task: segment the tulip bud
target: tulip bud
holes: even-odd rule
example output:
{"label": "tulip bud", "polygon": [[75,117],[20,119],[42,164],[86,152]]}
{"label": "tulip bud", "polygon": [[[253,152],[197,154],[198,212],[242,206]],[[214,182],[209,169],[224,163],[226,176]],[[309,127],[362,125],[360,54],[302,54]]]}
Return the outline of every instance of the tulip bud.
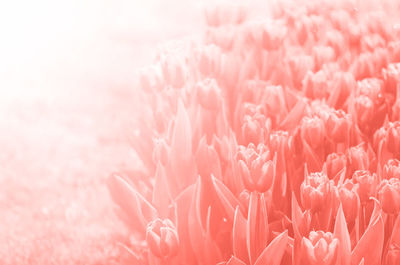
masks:
{"label": "tulip bud", "polygon": [[338,252],[339,239],[333,237],[332,233],[328,232],[318,231],[311,231],[308,238],[303,238],[301,244],[303,259],[301,264],[316,265],[331,265],[336,264]]}
{"label": "tulip bud", "polygon": [[161,59],[161,64],[163,76],[166,83],[170,85],[175,88],[181,88],[184,86],[186,77],[185,75],[185,71],[183,63],[176,57],[178,56],[167,54],[169,55],[162,56]]}
{"label": "tulip bud", "polygon": [[232,24],[238,24],[242,23],[245,19],[247,14],[247,11],[243,5],[229,3],[228,1],[221,1],[218,3],[213,5],[211,4],[206,6],[204,12],[207,25],[211,27],[218,27],[223,25]]}
{"label": "tulip bud", "polygon": [[388,265],[396,265],[400,264],[400,246],[394,243],[389,245],[388,250],[386,257],[386,262],[383,264]]}
{"label": "tulip bud", "polygon": [[156,139],[155,142],[153,152],[153,161],[156,165],[158,162],[162,162],[160,163],[165,166],[168,162],[169,156],[169,148],[167,144],[164,139],[160,138],[162,139]]}
{"label": "tulip bud", "polygon": [[238,171],[246,189],[250,191],[256,190],[261,192],[265,192],[272,186],[273,180],[275,176],[276,166],[276,161],[271,159],[270,152],[266,150],[265,145],[261,144],[258,145],[257,150],[253,144],[249,144],[247,148],[241,145],[237,154],[236,159],[238,163]]}
{"label": "tulip bud", "polygon": [[326,159],[326,165],[327,175],[329,179],[334,179],[341,170],[346,166],[347,162],[346,156],[342,153],[332,153],[328,155]]}
{"label": "tulip bud", "polygon": [[374,115],[374,103],[368,96],[362,95],[356,98],[354,103],[355,113],[354,112],[356,119],[358,125],[359,125],[360,129],[363,129],[371,123],[372,118]]}
{"label": "tulip bud", "polygon": [[400,161],[396,159],[390,159],[385,165],[383,169],[383,178],[387,179],[396,178],[400,179]]}
{"label": "tulip bud", "polygon": [[306,176],[303,182],[300,187],[302,202],[304,208],[309,209],[314,212],[318,212],[325,208],[330,201],[332,183],[331,183],[326,175],[322,173],[318,172],[319,173],[311,173],[310,175]]}
{"label": "tulip bud", "polygon": [[359,170],[355,171],[352,177],[353,183],[359,184],[358,185],[357,191],[361,202],[364,203],[368,201],[370,197],[375,196],[377,184],[377,177],[375,173],[374,174],[370,174],[370,172],[366,170]]}
{"label": "tulip bud", "polygon": [[326,71],[319,71],[315,73],[309,71],[305,76],[302,82],[303,90],[305,94],[305,96],[311,99],[315,99],[322,98],[326,97],[327,93],[327,76],[325,72]]}
{"label": "tulip bud", "polygon": [[215,79],[213,79],[207,78],[197,84],[198,98],[199,102],[203,108],[210,110],[217,110],[219,105],[220,105],[221,92],[219,87]]}
{"label": "tulip bud", "polygon": [[206,76],[217,77],[219,74],[221,70],[221,52],[219,47],[213,44],[202,47],[199,53],[198,58],[198,62],[197,62],[199,70],[202,74]]}
{"label": "tulip bud", "polygon": [[358,194],[357,195],[358,184],[354,184],[352,180],[348,179],[346,179],[345,183],[339,186],[338,188],[339,198],[341,202],[343,207],[343,211],[346,219],[346,221],[351,222],[355,221],[359,211],[359,203],[360,205]]}
{"label": "tulip bud", "polygon": [[312,117],[304,117],[301,124],[301,135],[302,139],[306,141],[312,148],[316,148],[322,146],[324,143],[325,136],[325,132],[324,123],[321,118],[320,118],[316,116]]}
{"label": "tulip bud", "polygon": [[386,93],[390,93],[391,94],[396,95],[397,90],[397,86],[400,81],[400,63],[391,63],[393,64],[389,64],[387,68],[382,70],[383,77],[384,83],[384,89]]}
{"label": "tulip bud", "polygon": [[370,165],[370,161],[369,157],[367,153],[361,145],[357,145],[359,146],[352,147],[348,149],[347,154],[349,168],[351,173],[352,173],[357,170],[368,170]]}
{"label": "tulip bud", "polygon": [[285,108],[284,95],[284,91],[281,86],[266,86],[264,94],[264,98],[263,98],[265,102],[266,110],[269,114],[274,116],[279,115],[282,111],[283,108]]}
{"label": "tulip bud", "polygon": [[336,72],[333,76],[332,82],[332,86],[330,91],[330,95],[328,101],[330,106],[332,106],[336,108],[341,107],[346,101],[352,90],[353,91],[354,90],[356,86],[356,82],[354,76],[349,72]]}
{"label": "tulip bud", "polygon": [[316,69],[321,69],[322,66],[326,63],[333,60],[335,56],[335,53],[332,47],[326,46],[315,46],[313,49],[313,55]]}
{"label": "tulip bud", "polygon": [[179,243],[178,236],[176,229],[173,223],[168,219],[162,220],[158,218],[148,224],[146,232],[146,240],[150,250],[156,256],[160,258],[168,258],[172,257],[176,255],[178,251],[178,247]]}
{"label": "tulip bud", "polygon": [[326,123],[326,127],[327,135],[336,142],[346,142],[349,136],[349,132],[351,125],[350,115],[341,110],[334,110],[336,111],[331,112],[328,118]]}
{"label": "tulip bud", "polygon": [[270,131],[271,123],[270,119],[267,119],[262,113],[258,112],[250,113],[250,115],[246,114],[243,119],[241,128],[242,134],[242,142],[240,143],[246,144],[253,143],[255,144],[264,142]]}
{"label": "tulip bud", "polygon": [[389,130],[388,128],[387,142],[387,146],[389,151],[396,155],[400,153],[400,122],[398,121],[393,122],[395,123],[390,123]]}
{"label": "tulip bud", "polygon": [[278,153],[283,151],[286,155],[289,151],[289,135],[287,131],[275,131],[271,133],[269,139],[269,147],[271,152],[273,153],[278,152]]}
{"label": "tulip bud", "polygon": [[394,178],[392,178],[388,180],[386,179],[382,180],[378,188],[378,198],[381,203],[383,211],[384,211],[389,214],[396,214],[400,212],[400,179]]}

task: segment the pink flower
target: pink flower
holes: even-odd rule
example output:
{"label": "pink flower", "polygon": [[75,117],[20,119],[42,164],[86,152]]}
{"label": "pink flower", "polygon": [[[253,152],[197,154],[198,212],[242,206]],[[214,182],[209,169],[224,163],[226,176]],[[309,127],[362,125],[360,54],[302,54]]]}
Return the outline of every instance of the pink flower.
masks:
{"label": "pink flower", "polygon": [[172,222],[168,219],[163,220],[157,219],[148,224],[146,232],[146,240],[149,247],[152,253],[156,256],[160,258],[168,258],[172,257],[177,254],[179,242],[177,232]]}
{"label": "pink flower", "polygon": [[390,159],[384,166],[382,174],[385,179],[397,178],[400,179],[400,161],[396,159]]}
{"label": "pink flower", "polygon": [[347,159],[345,155],[341,153],[332,153],[328,155],[326,159],[326,165],[327,175],[329,178],[330,179],[334,179],[345,167],[347,163]]}
{"label": "pink flower", "polygon": [[338,189],[339,197],[342,204],[345,217],[348,222],[354,222],[359,213],[360,201],[357,191],[358,187],[358,184],[354,184],[352,180],[348,179],[346,179],[345,183],[339,186]]}
{"label": "pink flower", "polygon": [[303,264],[318,265],[331,265],[335,264],[338,256],[338,250],[339,240],[333,237],[332,233],[328,232],[318,231],[311,231],[308,238],[303,238],[301,243],[303,259]]}
{"label": "pink flower", "polygon": [[307,209],[311,209],[314,213],[320,211],[330,203],[331,189],[331,184],[327,176],[323,173],[317,172],[319,173],[312,173],[306,177],[300,188],[303,206]]}
{"label": "pink flower", "polygon": [[359,170],[355,171],[352,177],[353,182],[358,184],[358,194],[360,198],[361,202],[365,202],[369,200],[370,197],[375,196],[378,183],[377,182],[377,177],[375,173],[373,174],[366,170]]}
{"label": "pink flower", "polygon": [[203,80],[197,84],[198,98],[200,105],[204,108],[212,111],[216,111],[218,108],[220,104],[221,91],[217,84],[216,80],[208,78]]}
{"label": "pink flower", "polygon": [[236,155],[236,159],[238,163],[238,168],[240,176],[246,188],[251,191],[258,190],[256,191],[264,192],[268,190],[272,185],[276,170],[276,161],[272,160],[273,158],[268,150],[266,150],[266,146],[260,143],[257,148],[253,144],[249,144],[247,148],[240,145],[239,150]]}
{"label": "pink flower", "polygon": [[400,179],[396,178],[392,178],[388,180],[386,179],[382,180],[377,189],[378,191],[378,196],[380,203],[381,201],[382,208],[386,213],[393,214],[397,214],[400,210]]}
{"label": "pink flower", "polygon": [[326,122],[326,129],[328,137],[329,137],[336,142],[344,142],[348,141],[350,132],[351,122],[350,115],[345,113],[343,110],[335,110],[337,111],[330,112],[328,118]]}
{"label": "pink flower", "polygon": [[319,117],[315,116],[313,117],[304,117],[301,124],[301,136],[310,147],[315,148],[319,147],[324,144],[325,135],[325,131],[324,122]]}

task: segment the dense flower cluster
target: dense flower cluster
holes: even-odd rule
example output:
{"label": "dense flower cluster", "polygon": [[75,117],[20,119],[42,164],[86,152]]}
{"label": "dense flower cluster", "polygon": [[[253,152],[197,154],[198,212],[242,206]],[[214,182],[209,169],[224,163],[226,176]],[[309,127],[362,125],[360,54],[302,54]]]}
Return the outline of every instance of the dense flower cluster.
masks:
{"label": "dense flower cluster", "polygon": [[140,80],[148,107],[141,112],[142,123],[132,142],[144,166],[133,176],[112,175],[109,184],[111,195],[119,207],[117,211],[130,227],[134,238],[131,247],[133,264],[208,265],[212,264],[247,265],[278,264],[359,265],[400,264],[400,30],[378,9],[359,10],[347,2],[343,4],[307,4],[294,6],[281,4],[274,9],[273,16],[257,20],[249,19],[245,7],[233,4],[210,6],[205,11],[207,26],[202,41],[186,41],[173,43],[160,50],[153,66],[143,69]]}

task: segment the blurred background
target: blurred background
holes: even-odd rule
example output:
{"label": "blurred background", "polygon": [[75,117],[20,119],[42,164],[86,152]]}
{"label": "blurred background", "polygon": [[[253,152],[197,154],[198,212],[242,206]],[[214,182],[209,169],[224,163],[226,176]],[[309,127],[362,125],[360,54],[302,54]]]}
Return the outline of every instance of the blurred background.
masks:
{"label": "blurred background", "polygon": [[[119,244],[124,243],[126,231],[116,216],[104,182],[107,176],[116,171],[129,171],[134,168],[137,161],[129,145],[129,136],[135,129],[134,118],[140,108],[136,95],[135,72],[141,66],[149,64],[157,46],[164,41],[202,33],[202,8],[208,1],[162,0],[55,0],[14,0],[0,2],[0,232],[0,254],[3,264],[122,264],[129,260],[129,255]],[[251,1],[253,9],[261,14],[265,12],[263,1]]]}

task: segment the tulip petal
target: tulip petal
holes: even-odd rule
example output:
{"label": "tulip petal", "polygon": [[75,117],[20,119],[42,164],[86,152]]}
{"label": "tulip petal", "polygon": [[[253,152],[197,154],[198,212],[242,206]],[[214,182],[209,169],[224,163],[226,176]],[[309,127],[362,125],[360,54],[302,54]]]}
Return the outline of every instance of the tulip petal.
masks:
{"label": "tulip petal", "polygon": [[[380,264],[381,259],[384,240],[384,224],[383,220],[381,216],[375,219],[375,222],[368,227],[363,235],[360,239],[353,251],[351,256],[352,264],[359,264],[364,257],[364,265],[373,265]],[[372,252],[371,250],[371,245],[375,246]]]}
{"label": "tulip petal", "polygon": [[288,242],[288,232],[287,230],[283,232],[273,240],[271,242],[263,251],[258,258],[254,264],[255,265],[262,265],[266,264],[271,265],[277,265],[281,264],[282,257],[285,252]]}
{"label": "tulip petal", "polygon": [[340,204],[337,214],[334,229],[334,236],[339,239],[340,243],[339,244],[339,256],[341,260],[340,264],[345,265],[349,265],[351,260],[351,243],[347,225],[343,211],[342,204]]}

